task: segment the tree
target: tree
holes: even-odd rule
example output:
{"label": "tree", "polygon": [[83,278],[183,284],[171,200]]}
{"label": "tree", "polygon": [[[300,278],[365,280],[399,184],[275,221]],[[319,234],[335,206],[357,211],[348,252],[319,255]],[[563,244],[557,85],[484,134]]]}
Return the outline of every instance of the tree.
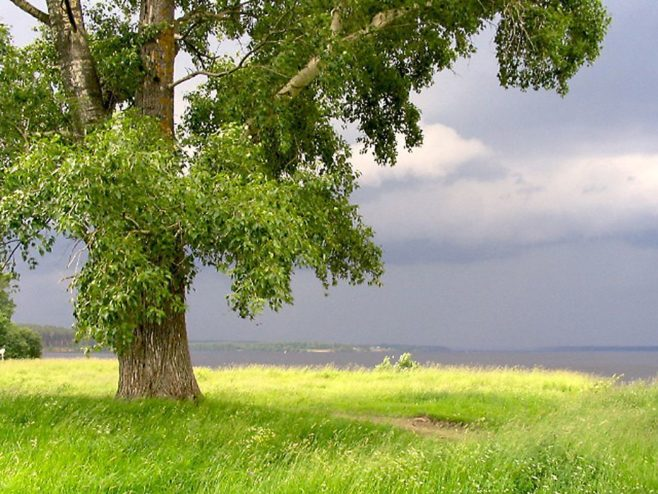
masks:
{"label": "tree", "polygon": [[[251,317],[267,305],[275,310],[292,301],[290,280],[295,269],[311,268],[326,288],[342,279],[352,283],[380,283],[381,251],[349,198],[356,185],[356,174],[350,164],[350,148],[335,127],[341,123],[356,124],[363,144],[383,166],[396,161],[396,135],[402,134],[409,149],[421,143],[420,114],[409,95],[431,84],[433,75],[474,52],[473,38],[486,27],[495,24],[500,83],[506,87],[554,89],[564,95],[576,70],[596,59],[609,20],[600,0],[306,0],[109,0],[82,5],[82,0],[47,0],[48,13],[23,0],[11,1],[43,24],[42,35],[30,47],[14,48],[6,29],[0,30],[0,77],[2,161],[0,217],[6,258],[16,251],[35,264],[37,253],[48,252],[58,234],[78,241],[81,267],[73,279],[78,334],[117,351],[120,364],[118,397],[165,396],[190,399],[201,395],[190,364],[185,325],[185,296],[199,265],[213,266],[233,280],[228,302],[243,317]],[[184,82],[203,75],[205,82],[186,95],[187,107],[177,127],[174,118],[174,93]],[[193,64],[184,78],[174,79],[174,60],[185,51]]]}
{"label": "tree", "polygon": [[3,358],[40,358],[42,350],[41,337],[36,333],[28,328],[19,327],[11,323],[11,319],[13,315],[15,306],[10,296],[11,280],[7,275],[1,274],[0,277],[0,348],[4,348],[6,352]]}
{"label": "tree", "polygon": [[5,358],[12,359],[27,359],[40,358],[42,353],[42,343],[40,335],[28,328],[17,326],[12,324],[8,327],[5,339],[4,341],[0,340],[0,347],[4,347],[6,351]]}

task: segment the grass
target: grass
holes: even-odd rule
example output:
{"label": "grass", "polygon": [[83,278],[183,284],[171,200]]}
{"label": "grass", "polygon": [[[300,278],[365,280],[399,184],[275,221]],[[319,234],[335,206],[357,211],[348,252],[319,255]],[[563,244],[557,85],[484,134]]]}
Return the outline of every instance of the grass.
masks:
{"label": "grass", "polygon": [[[113,400],[117,369],[112,361],[86,360],[0,361],[0,491],[13,493],[174,492],[243,493],[552,493],[658,493],[658,385],[638,383],[623,385],[575,373],[500,369],[428,368],[410,372],[262,367],[231,368],[219,370],[197,369],[197,376],[207,398],[197,404],[154,400],[127,402]],[[413,417],[422,416],[430,428],[423,435],[410,431]]]}

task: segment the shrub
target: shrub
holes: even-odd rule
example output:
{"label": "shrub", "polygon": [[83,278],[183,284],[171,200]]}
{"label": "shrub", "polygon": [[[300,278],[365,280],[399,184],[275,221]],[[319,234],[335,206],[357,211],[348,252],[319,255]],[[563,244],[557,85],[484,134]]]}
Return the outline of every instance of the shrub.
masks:
{"label": "shrub", "polygon": [[11,358],[15,359],[22,358],[40,358],[42,353],[42,344],[40,335],[28,328],[13,325],[9,325],[6,329],[6,333],[2,342],[0,340],[0,347],[5,347],[5,358]]}
{"label": "shrub", "polygon": [[405,352],[399,357],[398,361],[395,365],[399,370],[411,369],[419,367],[419,363],[413,360],[411,353]]}
{"label": "shrub", "polygon": [[377,370],[389,370],[393,369],[393,365],[389,356],[385,356],[381,363],[376,365],[375,368]]}
{"label": "shrub", "polygon": [[37,358],[41,357],[42,351],[42,342],[39,334],[28,328],[16,326],[10,322],[14,311],[14,304],[10,297],[11,285],[11,278],[4,273],[0,273],[0,348],[5,348],[4,358]]}
{"label": "shrub", "polygon": [[390,356],[385,356],[382,362],[375,367],[376,370],[410,370],[419,367],[420,365],[418,362],[413,360],[411,353],[406,352],[399,356],[397,363],[393,364]]}

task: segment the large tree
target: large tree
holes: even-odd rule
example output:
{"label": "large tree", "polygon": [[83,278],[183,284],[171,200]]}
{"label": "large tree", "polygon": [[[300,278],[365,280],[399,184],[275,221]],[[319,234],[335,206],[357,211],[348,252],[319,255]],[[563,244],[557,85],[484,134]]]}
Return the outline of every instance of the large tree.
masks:
{"label": "large tree", "polygon": [[[191,366],[185,327],[185,297],[199,265],[212,266],[232,279],[229,303],[242,317],[250,317],[267,305],[275,310],[292,300],[290,281],[295,268],[312,269],[326,288],[342,279],[352,283],[378,283],[382,270],[380,250],[349,199],[358,178],[350,163],[350,148],[337,129],[344,123],[359,128],[360,140],[382,166],[396,163],[396,136],[402,135],[409,149],[421,143],[420,114],[409,95],[431,84],[435,74],[474,52],[474,36],[493,25],[502,86],[567,91],[567,83],[579,68],[597,58],[609,18],[599,0],[90,0],[47,0],[47,12],[24,0],[10,0],[42,24],[41,34],[33,44],[20,48],[13,45],[7,29],[0,26],[0,168],[0,220],[5,258],[19,252],[30,262],[49,250],[58,235],[78,241],[74,259],[80,266],[72,280],[78,334],[116,351],[120,362],[118,397],[162,396],[193,398],[200,394]],[[175,118],[175,92],[186,81],[199,77],[204,82],[185,95],[187,104],[177,126]],[[190,66],[182,77],[175,79],[174,60],[184,52]]]}

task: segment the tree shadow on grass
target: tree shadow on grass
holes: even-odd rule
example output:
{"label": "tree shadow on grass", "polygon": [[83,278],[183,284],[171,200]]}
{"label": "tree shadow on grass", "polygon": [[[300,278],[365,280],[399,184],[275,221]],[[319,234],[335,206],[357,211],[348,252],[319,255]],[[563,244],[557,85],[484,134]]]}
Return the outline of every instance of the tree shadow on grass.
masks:
{"label": "tree shadow on grass", "polygon": [[[412,434],[401,421],[420,420],[412,417],[336,415],[339,411],[328,406],[323,409],[263,405],[211,396],[198,403],[153,399],[128,402],[107,397],[67,396],[53,394],[19,395],[0,392],[0,491],[5,492],[277,492],[319,492],[322,486],[332,486],[329,492],[348,492],[355,484],[366,490],[350,492],[404,492],[399,483],[422,475],[428,489],[417,492],[435,492],[438,485],[448,486],[444,492],[457,492],[474,482],[491,489],[482,492],[501,492],[504,487],[509,492],[543,492],[543,488],[558,486],[565,492],[595,492],[613,471],[605,462],[577,450],[555,438],[545,438],[540,447],[532,441],[507,444],[501,436],[472,434],[473,442]],[[442,423],[423,415],[424,426],[454,427],[461,436],[463,424]]]}
{"label": "tree shadow on grass", "polygon": [[261,472],[263,478],[302,462],[311,465],[333,460],[346,452],[367,457],[377,451],[387,451],[393,443],[402,448],[415,443],[410,434],[378,424],[347,420],[316,412],[282,409],[208,398],[198,403],[151,399],[128,402],[106,397],[43,395],[10,395],[0,392],[0,488],[5,492],[108,492],[117,491],[152,492],[195,491],[210,478],[230,478],[234,482],[251,482],[249,472]]}

